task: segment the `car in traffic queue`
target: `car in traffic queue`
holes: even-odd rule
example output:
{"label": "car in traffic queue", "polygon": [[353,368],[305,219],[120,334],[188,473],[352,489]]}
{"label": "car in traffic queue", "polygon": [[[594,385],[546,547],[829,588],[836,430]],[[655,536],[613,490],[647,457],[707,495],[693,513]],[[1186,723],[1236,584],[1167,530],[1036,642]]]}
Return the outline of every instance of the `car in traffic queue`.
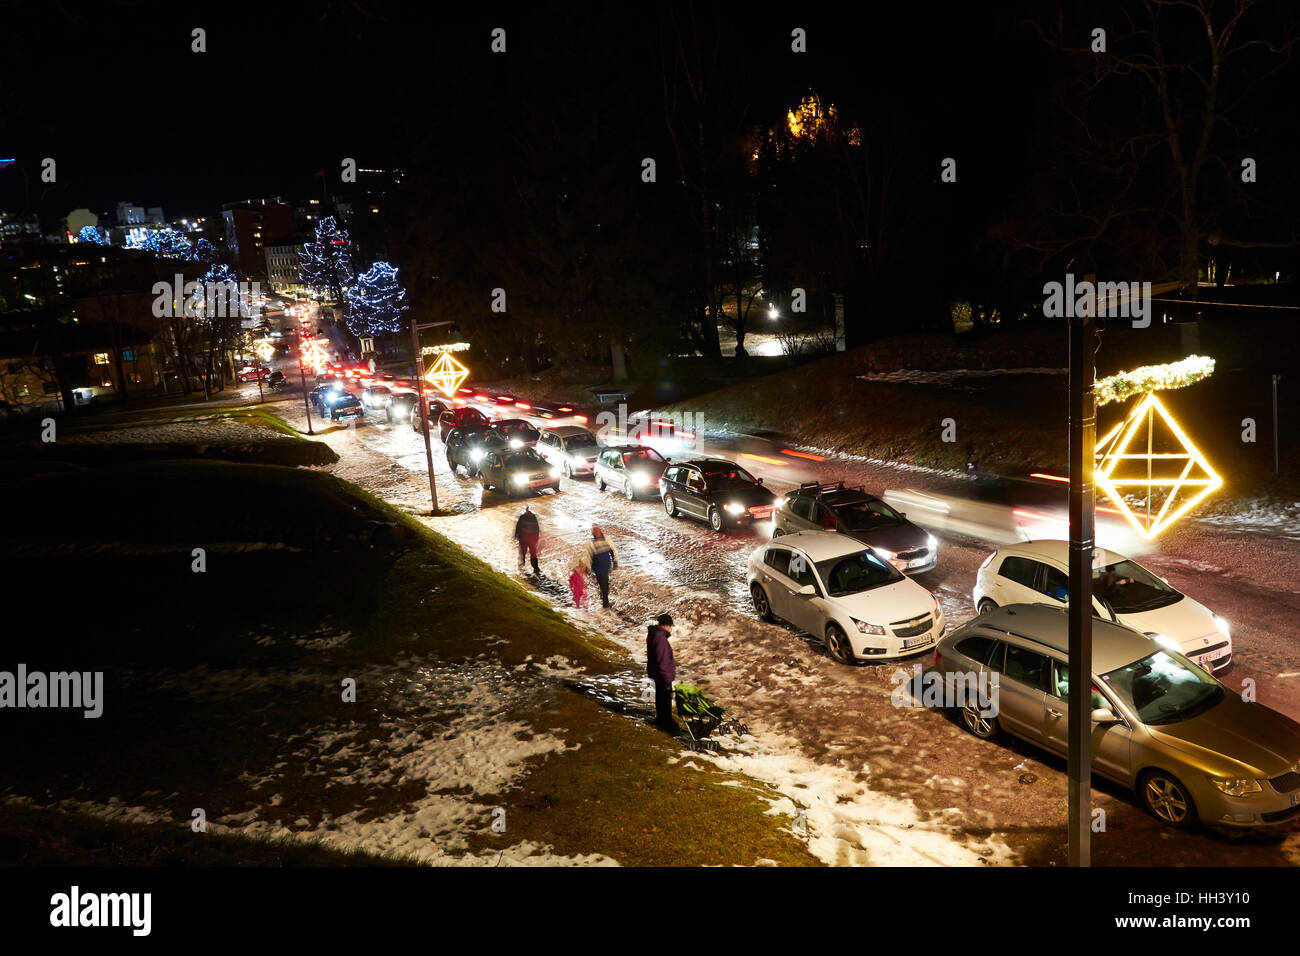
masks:
{"label": "car in traffic queue", "polygon": [[[392,400],[388,408],[389,422],[409,423],[413,431],[419,433],[421,429],[421,421],[418,408],[419,393],[413,390],[393,391]],[[434,398],[426,394],[426,411],[430,425],[436,425],[440,415],[451,406],[445,402]]]}
{"label": "car in traffic queue", "polygon": [[662,475],[670,462],[652,448],[636,445],[619,445],[607,447],[600,451],[594,464],[593,471],[596,488],[601,491],[610,488],[621,493],[631,501],[640,496],[656,496]]}
{"label": "car in traffic queue", "polygon": [[844,534],[862,542],[901,571],[911,574],[925,573],[935,568],[937,561],[937,538],[909,521],[905,514],[898,512],[878,497],[867,493],[863,486],[846,487],[843,481],[820,483],[814,481],[801,483],[798,489],[787,493],[784,503],[773,513],[773,537],[808,530],[824,530]]}
{"label": "car in traffic queue", "polygon": [[769,518],[784,499],[764,487],[762,479],[756,478],[739,465],[724,459],[700,459],[686,462],[675,462],[666,468],[658,484],[665,511],[670,516],[684,515],[708,523],[714,531],[721,531],[730,526],[744,527]]}
{"label": "car in traffic queue", "polygon": [[561,469],[549,463],[530,447],[511,448],[507,446],[488,449],[483,458],[478,478],[484,490],[496,489],[503,492],[509,497],[529,491],[535,491],[548,487],[559,493]]}
{"label": "car in traffic queue", "polygon": [[763,621],[779,618],[824,641],[831,657],[841,663],[895,660],[932,648],[945,629],[944,613],[932,593],[853,538],[823,531],[806,531],[782,536],[755,549],[747,563],[747,582],[756,613]]}
{"label": "car in traffic queue", "polygon": [[500,435],[480,425],[469,425],[454,427],[449,431],[445,442],[447,462],[454,475],[458,466],[464,468],[470,477],[476,477],[488,452],[506,449],[504,441]]}
{"label": "car in traffic queue", "polygon": [[540,436],[539,430],[525,419],[495,419],[489,426],[504,438],[509,447],[516,450],[525,447],[534,447]]}
{"label": "car in traffic queue", "polygon": [[[1093,614],[1123,624],[1176,649],[1200,665],[1219,673],[1232,664],[1233,646],[1228,622],[1138,563],[1115,552],[1098,548],[1093,551]],[[987,556],[978,571],[972,596],[977,612],[984,613],[1003,605],[1019,603],[1044,603],[1061,607],[1068,603],[1068,541],[1042,539],[1005,546]]]}
{"label": "car in traffic queue", "polygon": [[593,475],[601,449],[597,436],[587,429],[580,426],[558,426],[542,429],[535,450],[551,464],[560,467],[565,478]]}
{"label": "car in traffic queue", "polygon": [[453,428],[474,426],[484,428],[492,421],[477,409],[470,406],[447,408],[437,416],[437,424],[440,440],[445,442],[449,433]]}
{"label": "car in traffic queue", "polygon": [[364,418],[364,409],[357,396],[334,386],[322,386],[312,390],[311,403],[321,418],[332,421],[348,421]]}
{"label": "car in traffic queue", "polygon": [[[361,390],[359,397],[367,411],[388,410],[391,406],[393,399],[393,395],[390,389],[384,386],[371,385]],[[388,415],[389,421],[392,415]]]}
{"label": "car in traffic queue", "polygon": [[[1136,792],[1142,807],[1163,822],[1181,829],[1201,824],[1240,828],[1274,826],[1300,817],[1300,724],[1260,703],[1248,702],[1182,653],[1123,624],[1103,619],[1093,621],[1090,711],[1092,771]],[[1069,755],[1069,631],[1066,609],[1042,604],[1010,604],[990,611],[953,630],[936,646],[934,667],[950,690],[950,702],[958,680],[968,683],[982,671],[998,674],[996,714],[968,698],[957,710],[963,725],[974,735],[988,740],[1002,731],[1062,756]]]}

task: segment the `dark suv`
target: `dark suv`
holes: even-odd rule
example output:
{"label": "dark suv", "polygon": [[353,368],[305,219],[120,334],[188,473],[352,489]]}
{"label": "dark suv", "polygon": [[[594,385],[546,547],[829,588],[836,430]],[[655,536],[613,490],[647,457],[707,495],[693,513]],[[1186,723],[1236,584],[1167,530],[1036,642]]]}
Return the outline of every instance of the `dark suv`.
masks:
{"label": "dark suv", "polygon": [[666,513],[671,516],[682,514],[705,521],[716,531],[722,531],[727,525],[746,526],[771,516],[780,499],[762,485],[762,479],[756,478],[734,462],[722,459],[704,459],[670,464],[659,481],[660,491]]}
{"label": "dark suv", "polygon": [[937,562],[937,540],[923,529],[913,524],[879,498],[866,492],[863,486],[846,487],[843,481],[826,483],[803,482],[796,491],[790,492],[773,517],[773,537],[809,530],[835,531],[863,542],[901,571],[916,575],[932,570]]}
{"label": "dark suv", "polygon": [[506,447],[505,440],[498,434],[484,427],[472,426],[454,427],[448,432],[445,440],[447,461],[454,474],[459,465],[472,477],[478,475],[485,456],[491,451],[504,451]]}

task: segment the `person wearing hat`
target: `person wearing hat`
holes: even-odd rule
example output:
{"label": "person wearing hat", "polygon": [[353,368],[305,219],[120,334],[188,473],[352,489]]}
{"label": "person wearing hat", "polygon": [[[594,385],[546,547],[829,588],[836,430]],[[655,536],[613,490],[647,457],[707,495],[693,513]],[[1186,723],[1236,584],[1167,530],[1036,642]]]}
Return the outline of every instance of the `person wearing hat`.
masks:
{"label": "person wearing hat", "polygon": [[673,652],[669,641],[673,620],[670,614],[665,613],[658,616],[656,624],[649,626],[647,637],[647,673],[654,682],[656,710],[655,726],[675,734],[681,730],[672,715],[673,695],[673,682],[676,672]]}
{"label": "person wearing hat", "polygon": [[526,553],[531,559],[531,564],[534,574],[540,574],[538,558],[538,545],[540,533],[538,518],[526,504],[524,511],[519,515],[515,528],[514,535],[518,548],[518,566],[523,569]]}
{"label": "person wearing hat", "polygon": [[599,524],[592,524],[592,540],[588,542],[586,552],[586,566],[596,578],[599,586],[603,608],[609,608],[609,588],[611,571],[618,566],[618,554],[612,543],[606,539]]}

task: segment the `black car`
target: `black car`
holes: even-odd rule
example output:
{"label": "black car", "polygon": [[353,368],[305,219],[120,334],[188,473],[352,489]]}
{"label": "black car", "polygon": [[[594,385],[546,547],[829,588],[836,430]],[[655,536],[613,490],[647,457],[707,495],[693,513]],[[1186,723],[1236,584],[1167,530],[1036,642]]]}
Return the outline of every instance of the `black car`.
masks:
{"label": "black car", "polygon": [[286,379],[284,373],[279,370],[274,370],[267,379],[267,385],[271,388],[277,390],[282,389],[286,384]]}
{"label": "black car", "polygon": [[703,459],[670,464],[659,481],[660,492],[666,513],[671,516],[683,515],[705,521],[717,532],[728,526],[747,526],[770,517],[780,498],[762,486],[762,479],[756,478],[734,462],[722,459]]}
{"label": "black car", "polygon": [[364,408],[356,395],[329,387],[314,389],[310,400],[321,418],[331,421],[347,421],[364,418]]}
{"label": "black car", "polygon": [[490,427],[504,438],[511,449],[518,449],[524,447],[535,447],[541,432],[525,419],[500,419],[492,422]]}
{"label": "black car", "polygon": [[786,497],[785,502],[773,515],[773,537],[809,530],[835,531],[861,541],[900,570],[912,574],[924,573],[935,568],[937,557],[937,541],[926,531],[907,520],[905,514],[896,511],[878,497],[865,491],[864,486],[848,487],[842,481],[829,483],[807,482]]}
{"label": "black car", "polygon": [[[389,422],[409,422],[412,430],[418,433],[422,430],[418,404],[419,392],[393,392],[391,402],[387,409]],[[437,423],[439,417],[449,406],[443,401],[426,396],[426,409],[430,425]]]}
{"label": "black car", "polygon": [[494,488],[512,497],[519,493],[549,487],[557,493],[560,488],[560,468],[549,463],[530,447],[514,449],[507,447],[494,447],[484,455],[479,477],[484,490]]}
{"label": "black car", "polygon": [[470,426],[452,428],[447,434],[445,441],[448,465],[454,473],[459,465],[464,468],[471,477],[478,475],[484,459],[490,451],[506,449],[505,440],[499,435],[484,427]]}

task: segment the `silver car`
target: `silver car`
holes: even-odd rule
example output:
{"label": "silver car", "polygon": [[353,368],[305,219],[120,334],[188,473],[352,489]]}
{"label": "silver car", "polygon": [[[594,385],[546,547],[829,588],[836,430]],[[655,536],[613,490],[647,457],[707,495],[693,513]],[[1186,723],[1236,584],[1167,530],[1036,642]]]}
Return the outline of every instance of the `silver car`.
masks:
{"label": "silver car", "polygon": [[551,464],[560,467],[565,478],[592,475],[601,447],[595,434],[580,426],[560,426],[543,429],[534,449]]}
{"label": "silver car", "polygon": [[[1200,823],[1236,827],[1277,825],[1300,816],[1300,724],[1258,703],[1247,701],[1176,650],[1121,624],[1093,619],[1092,716],[1092,771],[1136,791],[1142,805],[1161,821],[1182,829]],[[999,674],[996,714],[972,699],[960,708],[961,721],[972,734],[988,739],[1002,730],[1061,755],[1068,755],[1068,624],[1065,610],[1043,605],[1015,604],[981,615],[941,639],[935,653],[935,668],[952,694],[960,680],[978,680],[977,674],[990,670]]]}

